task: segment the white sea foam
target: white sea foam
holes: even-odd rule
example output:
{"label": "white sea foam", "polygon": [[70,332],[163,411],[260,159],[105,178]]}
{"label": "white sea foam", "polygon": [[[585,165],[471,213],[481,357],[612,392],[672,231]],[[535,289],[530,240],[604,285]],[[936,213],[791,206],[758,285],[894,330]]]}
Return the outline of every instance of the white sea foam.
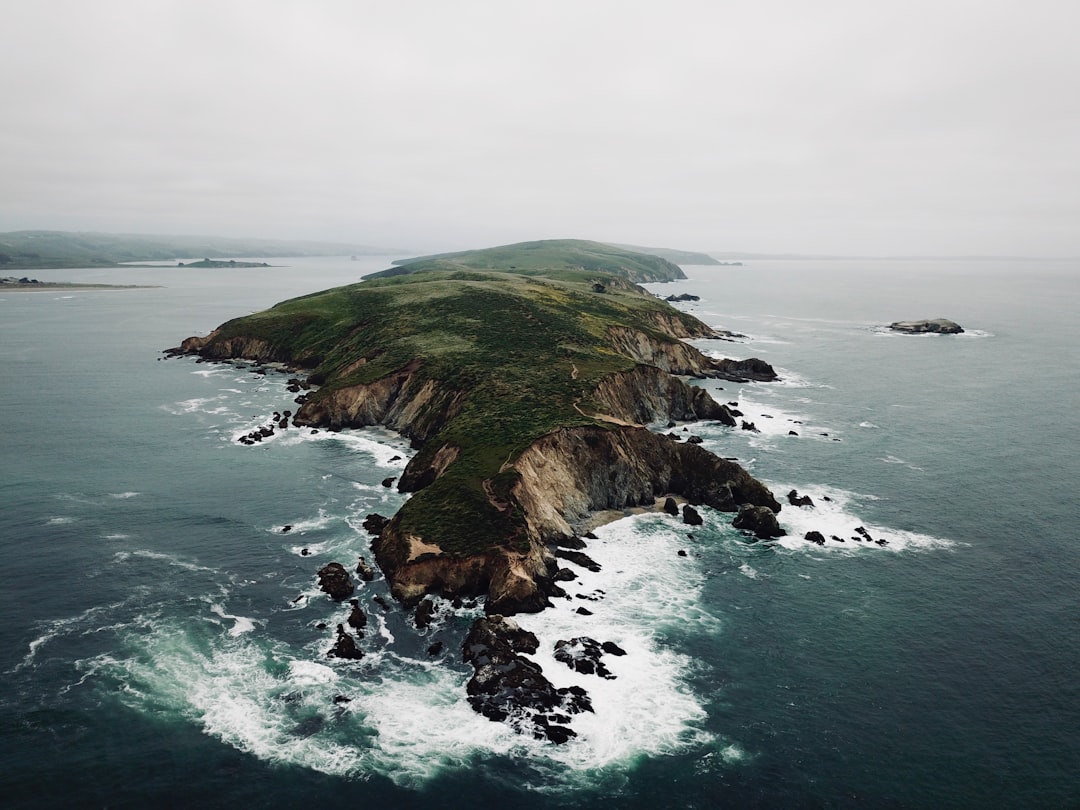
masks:
{"label": "white sea foam", "polygon": [[46,524],[49,525],[68,525],[76,522],[77,518],[66,516],[54,516],[47,519]]}
{"label": "white sea foam", "polygon": [[[578,736],[562,746],[540,741],[476,714],[464,699],[468,670],[439,661],[405,659],[389,648],[395,641],[384,615],[373,611],[362,662],[325,659],[326,637],[298,649],[255,632],[239,632],[239,621],[217,599],[209,602],[212,613],[238,623],[228,633],[212,632],[190,619],[155,620],[128,631],[128,654],[90,663],[121,683],[109,692],[139,711],[174,713],[199,725],[206,733],[262,759],[357,778],[380,774],[405,787],[421,785],[447,770],[468,769],[485,757],[512,757],[518,762],[520,780],[538,789],[555,782],[565,785],[627,768],[644,755],[666,755],[709,743],[712,738],[701,729],[706,711],[685,680],[699,665],[664,641],[670,636],[716,632],[721,622],[699,603],[704,577],[696,560],[675,554],[685,540],[674,522],[661,515],[644,515],[601,527],[586,552],[603,566],[599,574],[582,570],[566,590],[596,598],[567,600],[540,614],[517,617],[542,640],[536,659],[556,686],[579,684],[591,694],[595,712],[575,715],[570,723]],[[555,640],[583,635],[617,643],[628,655],[603,657],[615,680],[576,673],[552,657]],[[478,609],[454,609],[441,601],[439,615],[475,614]],[[594,612],[588,617],[573,612],[580,604]]]}
{"label": "white sea foam", "polygon": [[[778,517],[781,526],[788,534],[773,542],[790,551],[847,553],[894,552],[948,548],[955,544],[951,540],[915,532],[895,529],[870,522],[859,516],[858,511],[861,503],[877,499],[873,496],[865,495],[836,488],[814,485],[797,486],[800,495],[809,495],[814,501],[814,507],[796,507],[785,503]],[[808,531],[818,531],[825,537],[825,546],[819,546],[803,538]],[[886,545],[855,538],[861,536],[855,531],[858,526],[864,528],[874,540],[883,539],[887,541]],[[788,492],[792,486],[768,483],[773,492]]]}
{"label": "white sea foam", "polygon": [[[644,754],[670,754],[709,739],[700,727],[706,712],[684,680],[696,665],[690,658],[667,647],[662,640],[665,630],[684,632],[716,632],[720,621],[699,603],[704,578],[696,560],[675,553],[686,541],[663,516],[644,515],[616,522],[596,530],[599,539],[590,541],[586,553],[602,566],[600,573],[568,565],[579,577],[563,585],[568,594],[589,597],[558,601],[555,607],[534,616],[519,616],[519,624],[537,634],[541,646],[534,658],[556,686],[580,685],[591,695],[594,712],[574,716],[570,725],[579,735],[565,745],[551,750],[547,755],[568,767],[585,770],[627,763]],[[612,641],[627,652],[626,656],[605,655],[602,660],[617,678],[609,680],[573,671],[553,657],[555,641],[584,635],[601,642]],[[586,607],[592,615],[578,615],[577,607]]]}
{"label": "white sea foam", "polygon": [[235,637],[255,630],[255,621],[249,618],[226,613],[223,606],[219,604],[212,604],[210,610],[215,614],[226,620],[234,621],[233,625],[229,630],[229,635]]}
{"label": "white sea foam", "polygon": [[905,460],[892,455],[881,457],[877,459],[888,464],[902,465],[914,471],[925,472],[924,468],[912,464]]}
{"label": "white sea foam", "polygon": [[140,492],[132,491],[125,492],[115,493],[110,493],[109,497],[120,500],[124,500],[136,497],[140,495]]}
{"label": "white sea foam", "polygon": [[116,562],[127,562],[131,557],[160,561],[175,567],[194,572],[207,572],[216,573],[217,569],[205,566],[186,560],[179,556],[145,549],[135,549],[137,550],[117,552],[113,557]]}

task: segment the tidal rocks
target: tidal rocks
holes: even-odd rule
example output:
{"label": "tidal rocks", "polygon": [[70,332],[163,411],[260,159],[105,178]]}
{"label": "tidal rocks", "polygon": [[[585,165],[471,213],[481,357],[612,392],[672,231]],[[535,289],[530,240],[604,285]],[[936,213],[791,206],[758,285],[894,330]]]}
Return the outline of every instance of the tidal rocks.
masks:
{"label": "tidal rocks", "polygon": [[670,295],[664,299],[669,302],[691,302],[700,300],[700,296],[688,293],[684,293],[679,295]]}
{"label": "tidal rocks", "polygon": [[358,560],[355,570],[356,573],[363,581],[368,582],[373,580],[375,576],[375,571],[367,562],[364,557],[360,556]]}
{"label": "tidal rocks", "polygon": [[362,658],[363,654],[356,645],[355,639],[350,634],[346,632],[342,624],[337,624],[337,638],[332,648],[327,653],[327,657],[336,657],[344,659],[358,660]]}
{"label": "tidal rocks", "polygon": [[576,687],[558,689],[543,675],[542,668],[522,655],[535,653],[539,645],[536,636],[520,627],[514,620],[500,615],[493,615],[477,619],[463,644],[463,660],[473,666],[474,672],[466,687],[469,703],[475,711],[494,721],[504,721],[513,718],[512,723],[519,731],[530,732],[538,738],[561,744],[576,735],[566,724],[572,714],[593,710],[591,701],[583,689]]}
{"label": "tidal rocks", "polygon": [[787,496],[788,500],[791,505],[800,507],[805,506],[814,507],[814,502],[810,496],[800,496],[796,490],[792,489]]}
{"label": "tidal rocks", "polygon": [[663,507],[663,511],[670,515],[675,516],[679,515],[679,508],[677,503],[673,497],[666,497]]}
{"label": "tidal rocks", "polygon": [[825,542],[825,538],[820,532],[813,530],[806,532],[804,538],[808,541],[814,543],[820,546],[824,546]]}
{"label": "tidal rocks", "polygon": [[340,563],[331,562],[318,571],[319,588],[338,602],[351,596],[355,589],[354,585],[346,569]]}
{"label": "tidal rocks", "polygon": [[606,652],[601,643],[591,638],[583,636],[568,640],[560,640],[556,642],[554,650],[554,658],[572,669],[583,674],[594,674],[605,679],[614,679],[615,677],[601,660],[602,655]]}
{"label": "tidal rocks", "polygon": [[958,324],[950,320],[941,318],[923,320],[894,322],[889,325],[890,330],[904,333],[913,334],[933,333],[942,334],[959,334],[964,332],[963,328]]}
{"label": "tidal rocks", "polygon": [[772,510],[766,507],[749,504],[743,504],[732,524],[736,528],[752,532],[760,539],[765,539],[782,536],[786,533],[779,525],[776,515]]}
{"label": "tidal rocks", "polygon": [[684,524],[693,526],[702,525],[703,523],[703,519],[698,511],[688,504],[683,506],[682,515]]}
{"label": "tidal rocks", "polygon": [[350,602],[352,609],[348,618],[347,622],[350,626],[359,631],[359,635],[362,637],[362,630],[367,626],[367,617],[360,605],[358,599],[351,599]]}

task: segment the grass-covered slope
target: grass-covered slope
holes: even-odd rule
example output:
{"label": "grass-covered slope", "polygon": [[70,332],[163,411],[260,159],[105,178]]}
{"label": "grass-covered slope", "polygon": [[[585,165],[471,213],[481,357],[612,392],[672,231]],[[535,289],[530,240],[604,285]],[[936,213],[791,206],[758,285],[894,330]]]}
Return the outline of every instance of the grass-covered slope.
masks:
{"label": "grass-covered slope", "polygon": [[573,278],[572,274],[580,271],[613,275],[637,282],[669,281],[686,278],[679,266],[659,256],[586,240],[540,240],[479,250],[431,255],[396,262],[394,267],[366,277],[375,278],[409,274],[424,270],[500,270],[526,275],[541,275],[553,278]]}
{"label": "grass-covered slope", "polygon": [[[513,532],[512,517],[498,508],[514,478],[502,469],[536,439],[559,427],[611,424],[594,416],[604,408],[593,400],[601,379],[634,368],[637,361],[619,348],[611,328],[630,330],[657,345],[683,348],[677,337],[711,335],[708,327],[630,283],[656,271],[650,257],[635,256],[619,269],[620,275],[569,269],[596,258],[592,243],[547,245],[538,251],[531,242],[516,250],[511,247],[471,253],[466,260],[473,265],[506,263],[508,271],[446,270],[444,258],[404,275],[379,278],[283,302],[265,311],[227,322],[207,338],[185,342],[184,351],[214,358],[247,357],[284,362],[309,371],[309,379],[320,386],[297,415],[298,423],[344,426],[365,421],[363,416],[343,415],[366,386],[391,386],[386,380],[407,380],[409,395],[416,400],[434,390],[435,412],[395,424],[422,446],[412,466],[423,470],[440,448],[452,446],[458,455],[433,483],[420,489],[400,515],[404,529],[426,537],[438,537],[441,548],[452,553],[473,553]],[[556,256],[549,271],[541,256]]]}

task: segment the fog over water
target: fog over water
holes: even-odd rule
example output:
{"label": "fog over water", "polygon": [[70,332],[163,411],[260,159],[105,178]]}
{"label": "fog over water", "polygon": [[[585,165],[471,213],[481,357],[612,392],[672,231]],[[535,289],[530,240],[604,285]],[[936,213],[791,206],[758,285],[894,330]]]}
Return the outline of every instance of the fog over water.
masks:
{"label": "fog over water", "polygon": [[880,255],[973,254],[1080,256],[1080,102],[1080,56],[1073,45],[1080,7],[1064,0],[985,4],[961,0],[866,3],[843,0],[710,3],[703,0],[521,4],[479,0],[398,4],[226,0],[212,4],[157,0],[52,1],[5,4],[6,42],[1,50],[0,231],[32,228],[324,239],[424,250],[476,247],[536,238],[573,237],[704,250]]}

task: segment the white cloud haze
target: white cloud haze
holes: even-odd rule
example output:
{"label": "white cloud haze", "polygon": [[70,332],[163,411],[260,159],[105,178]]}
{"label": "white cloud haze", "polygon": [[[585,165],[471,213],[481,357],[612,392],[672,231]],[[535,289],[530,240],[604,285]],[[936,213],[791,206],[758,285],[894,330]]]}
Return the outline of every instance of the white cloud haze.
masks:
{"label": "white cloud haze", "polygon": [[692,249],[853,254],[971,254],[1080,255],[1080,48],[1074,47],[1080,4],[1063,1],[673,0],[667,3],[606,0],[399,2],[243,0],[1,0],[6,31],[0,58],[0,231],[31,228],[327,239],[420,248],[465,248],[534,238],[575,237]]}

